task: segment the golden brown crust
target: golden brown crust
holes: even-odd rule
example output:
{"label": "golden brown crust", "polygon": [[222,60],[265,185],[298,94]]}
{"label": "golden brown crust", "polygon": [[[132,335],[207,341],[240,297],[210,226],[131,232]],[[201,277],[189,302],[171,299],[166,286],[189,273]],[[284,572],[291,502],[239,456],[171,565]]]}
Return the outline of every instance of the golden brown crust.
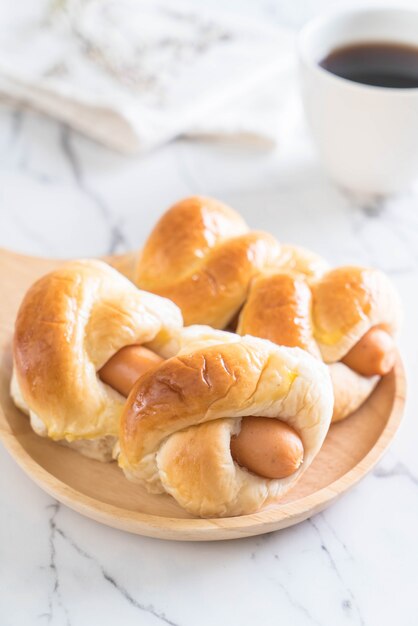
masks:
{"label": "golden brown crust", "polygon": [[272,236],[264,232],[251,231],[239,215],[229,207],[213,199],[196,196],[182,200],[169,209],[157,223],[139,256],[133,281],[140,287],[169,298],[180,307],[186,324],[208,324],[216,328],[225,328],[231,323],[234,330],[239,312],[246,299],[250,282],[259,275],[270,272],[274,268],[308,279],[319,278],[329,267],[321,257],[301,247],[290,245],[280,246]]}
{"label": "golden brown crust", "polygon": [[248,334],[267,339],[281,345],[292,347],[299,347],[306,350],[315,356],[319,356],[319,351],[313,338],[311,317],[312,301],[311,291],[305,280],[296,275],[287,273],[281,273],[257,278],[252,282],[248,298],[240,314],[237,331],[241,335]]}
{"label": "golden brown crust", "polygon": [[280,245],[269,233],[250,231],[241,217],[228,207],[210,198],[192,197],[179,202],[166,212],[157,224],[147,241],[139,258],[134,280],[139,287],[169,298],[181,308],[186,325],[204,323],[217,328],[224,328],[244,303],[250,280],[266,267],[275,263],[280,253]]}
{"label": "golden brown crust", "polygon": [[[206,324],[268,339],[278,344],[301,347],[328,363],[339,362],[372,327],[379,326],[393,336],[399,326],[400,307],[396,293],[388,280],[382,273],[368,268],[344,267],[331,270],[321,257],[301,247],[285,244],[280,246],[268,234],[251,232],[238,214],[228,207],[210,198],[194,197],[179,202],[163,216],[146,243],[137,267],[136,280],[140,286],[170,298],[181,307],[187,324]],[[355,388],[361,389],[360,398],[369,385],[359,383]]]}
{"label": "golden brown crust", "polygon": [[[399,326],[400,308],[397,295],[389,280],[379,271],[367,268],[351,267],[341,267],[326,272],[315,280],[291,269],[290,273],[272,273],[253,281],[247,301],[241,312],[237,329],[240,334],[251,334],[269,339],[280,345],[298,346],[321,358],[327,363],[338,363],[374,326],[382,327],[389,335],[394,335]],[[335,397],[334,420],[341,419],[357,409],[372,391],[376,383],[376,378],[366,378],[344,366],[336,368],[333,378]]]}
{"label": "golden brown crust", "polygon": [[207,413],[216,404],[221,406],[224,400],[228,396],[227,406],[241,407],[245,399],[252,396],[258,382],[263,363],[254,359],[241,343],[212,347],[190,354],[169,359],[156,370],[145,374],[132,389],[121,422],[121,449],[131,465],[137,463],[140,458],[153,450],[161,438],[161,425],[164,425],[164,437],[196,423],[196,415],[201,413],[203,422]]}
{"label": "golden brown crust", "polygon": [[369,329],[375,326],[381,326],[392,336],[396,334],[400,324],[401,310],[398,296],[393,286],[387,277],[381,272],[375,269],[352,266],[334,268],[312,284],[313,307],[312,312],[314,328],[314,335],[320,348],[323,357],[326,362],[335,362],[341,360],[365,334]]}
{"label": "golden brown crust", "polygon": [[[159,493],[165,491],[174,496],[180,504],[195,514],[204,516],[240,514],[256,510],[267,500],[275,500],[289,488],[307,468],[319,449],[327,431],[332,411],[332,392],[328,373],[324,365],[301,350],[281,347],[254,337],[236,337],[233,341],[193,350],[193,342],[186,342],[190,351],[168,360],[157,369],[145,374],[136,384],[129,397],[121,419],[119,463],[129,478],[143,484],[151,491]],[[258,415],[286,422],[300,435],[305,453],[303,465],[291,476],[281,479],[266,479],[240,468],[231,458],[230,439],[240,425],[240,419],[246,415]],[[228,342],[231,335],[224,333]],[[196,336],[196,346],[201,344]]]}
{"label": "golden brown crust", "polygon": [[313,284],[312,289],[314,304],[314,315],[315,333],[319,341],[334,343],[347,333],[360,322],[369,316],[375,291],[375,271],[367,268],[357,267],[339,267],[328,272],[320,280]]}
{"label": "golden brown crust", "polygon": [[190,271],[199,267],[201,261],[209,252],[223,241],[248,233],[248,228],[243,219],[226,205],[213,199],[200,196],[194,196],[183,200],[175,204],[164,213],[152,231],[141,253],[141,257],[136,274],[135,281],[145,288],[153,286],[160,288],[169,286],[173,276],[177,280],[189,275]]}
{"label": "golden brown crust", "polygon": [[42,421],[50,438],[71,440],[116,435],[118,431],[118,417],[124,402],[123,397],[101,382],[96,371],[116,352],[126,344],[149,342],[161,334],[181,327],[181,315],[173,303],[149,294],[141,293],[129,281],[105,264],[98,261],[79,261],[65,264],[59,269],[41,278],[27,291],[16,318],[13,350],[16,383],[30,414]]}

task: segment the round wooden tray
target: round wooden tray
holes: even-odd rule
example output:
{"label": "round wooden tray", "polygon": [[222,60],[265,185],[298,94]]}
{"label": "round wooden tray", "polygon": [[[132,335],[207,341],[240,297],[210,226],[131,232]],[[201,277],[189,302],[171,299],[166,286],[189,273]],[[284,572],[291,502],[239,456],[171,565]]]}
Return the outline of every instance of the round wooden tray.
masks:
{"label": "round wooden tray", "polygon": [[[78,512],[104,524],[138,534],[173,540],[216,540],[237,538],[271,532],[300,522],[325,508],[367,474],[389,446],[401,421],[405,394],[405,376],[400,358],[392,372],[382,379],[375,391],[361,408],[346,420],[332,426],[320,453],[296,486],[279,505],[269,507],[251,515],[218,519],[203,519],[190,517],[169,495],[150,495],[137,485],[127,481],[115,463],[105,464],[88,459],[71,450],[39,437],[32,431],[28,420],[14,405],[9,395],[9,385],[11,373],[11,343],[16,312],[25,291],[37,277],[59,265],[62,261],[34,258],[0,250],[0,283],[2,287],[2,304],[0,308],[0,439],[22,469],[45,491]],[[122,271],[131,261],[132,255],[110,260]]]}

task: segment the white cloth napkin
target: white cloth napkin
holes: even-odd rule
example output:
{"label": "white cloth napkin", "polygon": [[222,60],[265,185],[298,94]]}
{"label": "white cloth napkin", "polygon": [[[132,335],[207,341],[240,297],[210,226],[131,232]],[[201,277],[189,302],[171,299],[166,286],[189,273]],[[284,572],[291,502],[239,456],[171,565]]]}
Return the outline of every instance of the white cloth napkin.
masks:
{"label": "white cloth napkin", "polygon": [[79,131],[111,148],[128,153],[149,150],[181,134],[214,139],[231,139],[274,144],[288,100],[290,68],[293,64],[293,35],[287,31],[256,25],[249,21],[214,13],[172,0],[53,0],[29,16],[20,16],[0,25],[0,94],[26,107],[30,107],[66,122]]}

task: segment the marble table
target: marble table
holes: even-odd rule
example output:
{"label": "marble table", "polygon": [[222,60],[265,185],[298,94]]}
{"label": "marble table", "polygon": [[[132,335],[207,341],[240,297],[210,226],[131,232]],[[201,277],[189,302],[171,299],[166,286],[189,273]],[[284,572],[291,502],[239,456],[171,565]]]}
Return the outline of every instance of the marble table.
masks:
{"label": "marble table", "polygon": [[[98,255],[125,251],[141,244],[158,216],[175,199],[195,193],[217,196],[240,211],[252,226],[271,230],[279,239],[313,247],[334,263],[364,263],[383,268],[396,283],[404,303],[405,319],[401,347],[410,381],[405,421],[390,451],[369,476],[326,511],[293,528],[257,538],[217,543],[172,543],[126,534],[97,524],[60,505],[34,485],[0,446],[0,626],[29,626],[33,625],[80,626],[123,624],[190,626],[243,626],[284,624],[294,626],[412,626],[417,624],[418,556],[418,422],[416,416],[418,363],[416,309],[418,302],[418,187],[376,205],[358,203],[334,187],[322,170],[302,124],[290,144],[271,152],[226,145],[213,145],[179,140],[143,158],[125,158],[106,151],[54,121],[3,106],[0,110],[0,245],[28,253],[62,257]],[[262,18],[296,26],[329,2],[311,3],[228,1],[229,7]]]}

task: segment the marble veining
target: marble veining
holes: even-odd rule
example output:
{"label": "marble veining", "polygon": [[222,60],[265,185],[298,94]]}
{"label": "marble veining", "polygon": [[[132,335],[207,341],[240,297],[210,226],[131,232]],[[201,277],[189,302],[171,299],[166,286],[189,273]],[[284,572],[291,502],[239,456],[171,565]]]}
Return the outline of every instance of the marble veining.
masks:
{"label": "marble veining", "polygon": [[[65,126],[26,111],[15,111],[6,101],[0,105],[0,245],[31,254],[65,257],[103,255],[139,247],[159,215],[174,201],[193,192],[216,196],[240,210],[252,227],[271,230],[279,239],[313,247],[333,263],[374,264],[392,275],[404,303],[405,319],[400,344],[408,374],[409,386],[405,421],[390,451],[365,479],[327,510],[300,525],[269,535],[215,544],[165,542],[127,534],[92,522],[54,501],[31,482],[0,447],[0,626],[31,626],[38,623],[56,626],[127,625],[228,626],[288,626],[417,626],[416,593],[418,586],[418,523],[417,386],[418,364],[416,312],[418,304],[418,185],[394,198],[371,200],[355,198],[333,186],[324,173],[307,136],[301,115],[291,138],[273,150],[177,140],[142,158],[124,158],[93,144]],[[278,3],[274,0],[227,0],[221,6],[276,23],[297,26],[324,7],[344,4],[328,0]]]}
{"label": "marble veining", "polygon": [[62,595],[60,581],[60,572],[56,562],[57,546],[58,541],[65,542],[74,552],[79,557],[84,560],[90,561],[101,577],[116,591],[125,599],[127,603],[139,611],[151,615],[156,618],[155,624],[159,622],[171,626],[178,626],[175,622],[168,619],[164,613],[159,611],[151,604],[143,604],[136,599],[120,584],[115,579],[100,563],[96,558],[78,545],[59,525],[59,520],[57,520],[62,504],[55,502],[46,507],[49,514],[48,518],[49,526],[49,538],[50,558],[48,566],[51,573],[51,578],[52,588],[48,598],[48,611],[39,615],[38,618],[46,618],[48,623],[55,623],[54,620],[61,614],[64,620],[63,623],[67,626],[71,626],[70,609],[64,604],[64,600]]}

